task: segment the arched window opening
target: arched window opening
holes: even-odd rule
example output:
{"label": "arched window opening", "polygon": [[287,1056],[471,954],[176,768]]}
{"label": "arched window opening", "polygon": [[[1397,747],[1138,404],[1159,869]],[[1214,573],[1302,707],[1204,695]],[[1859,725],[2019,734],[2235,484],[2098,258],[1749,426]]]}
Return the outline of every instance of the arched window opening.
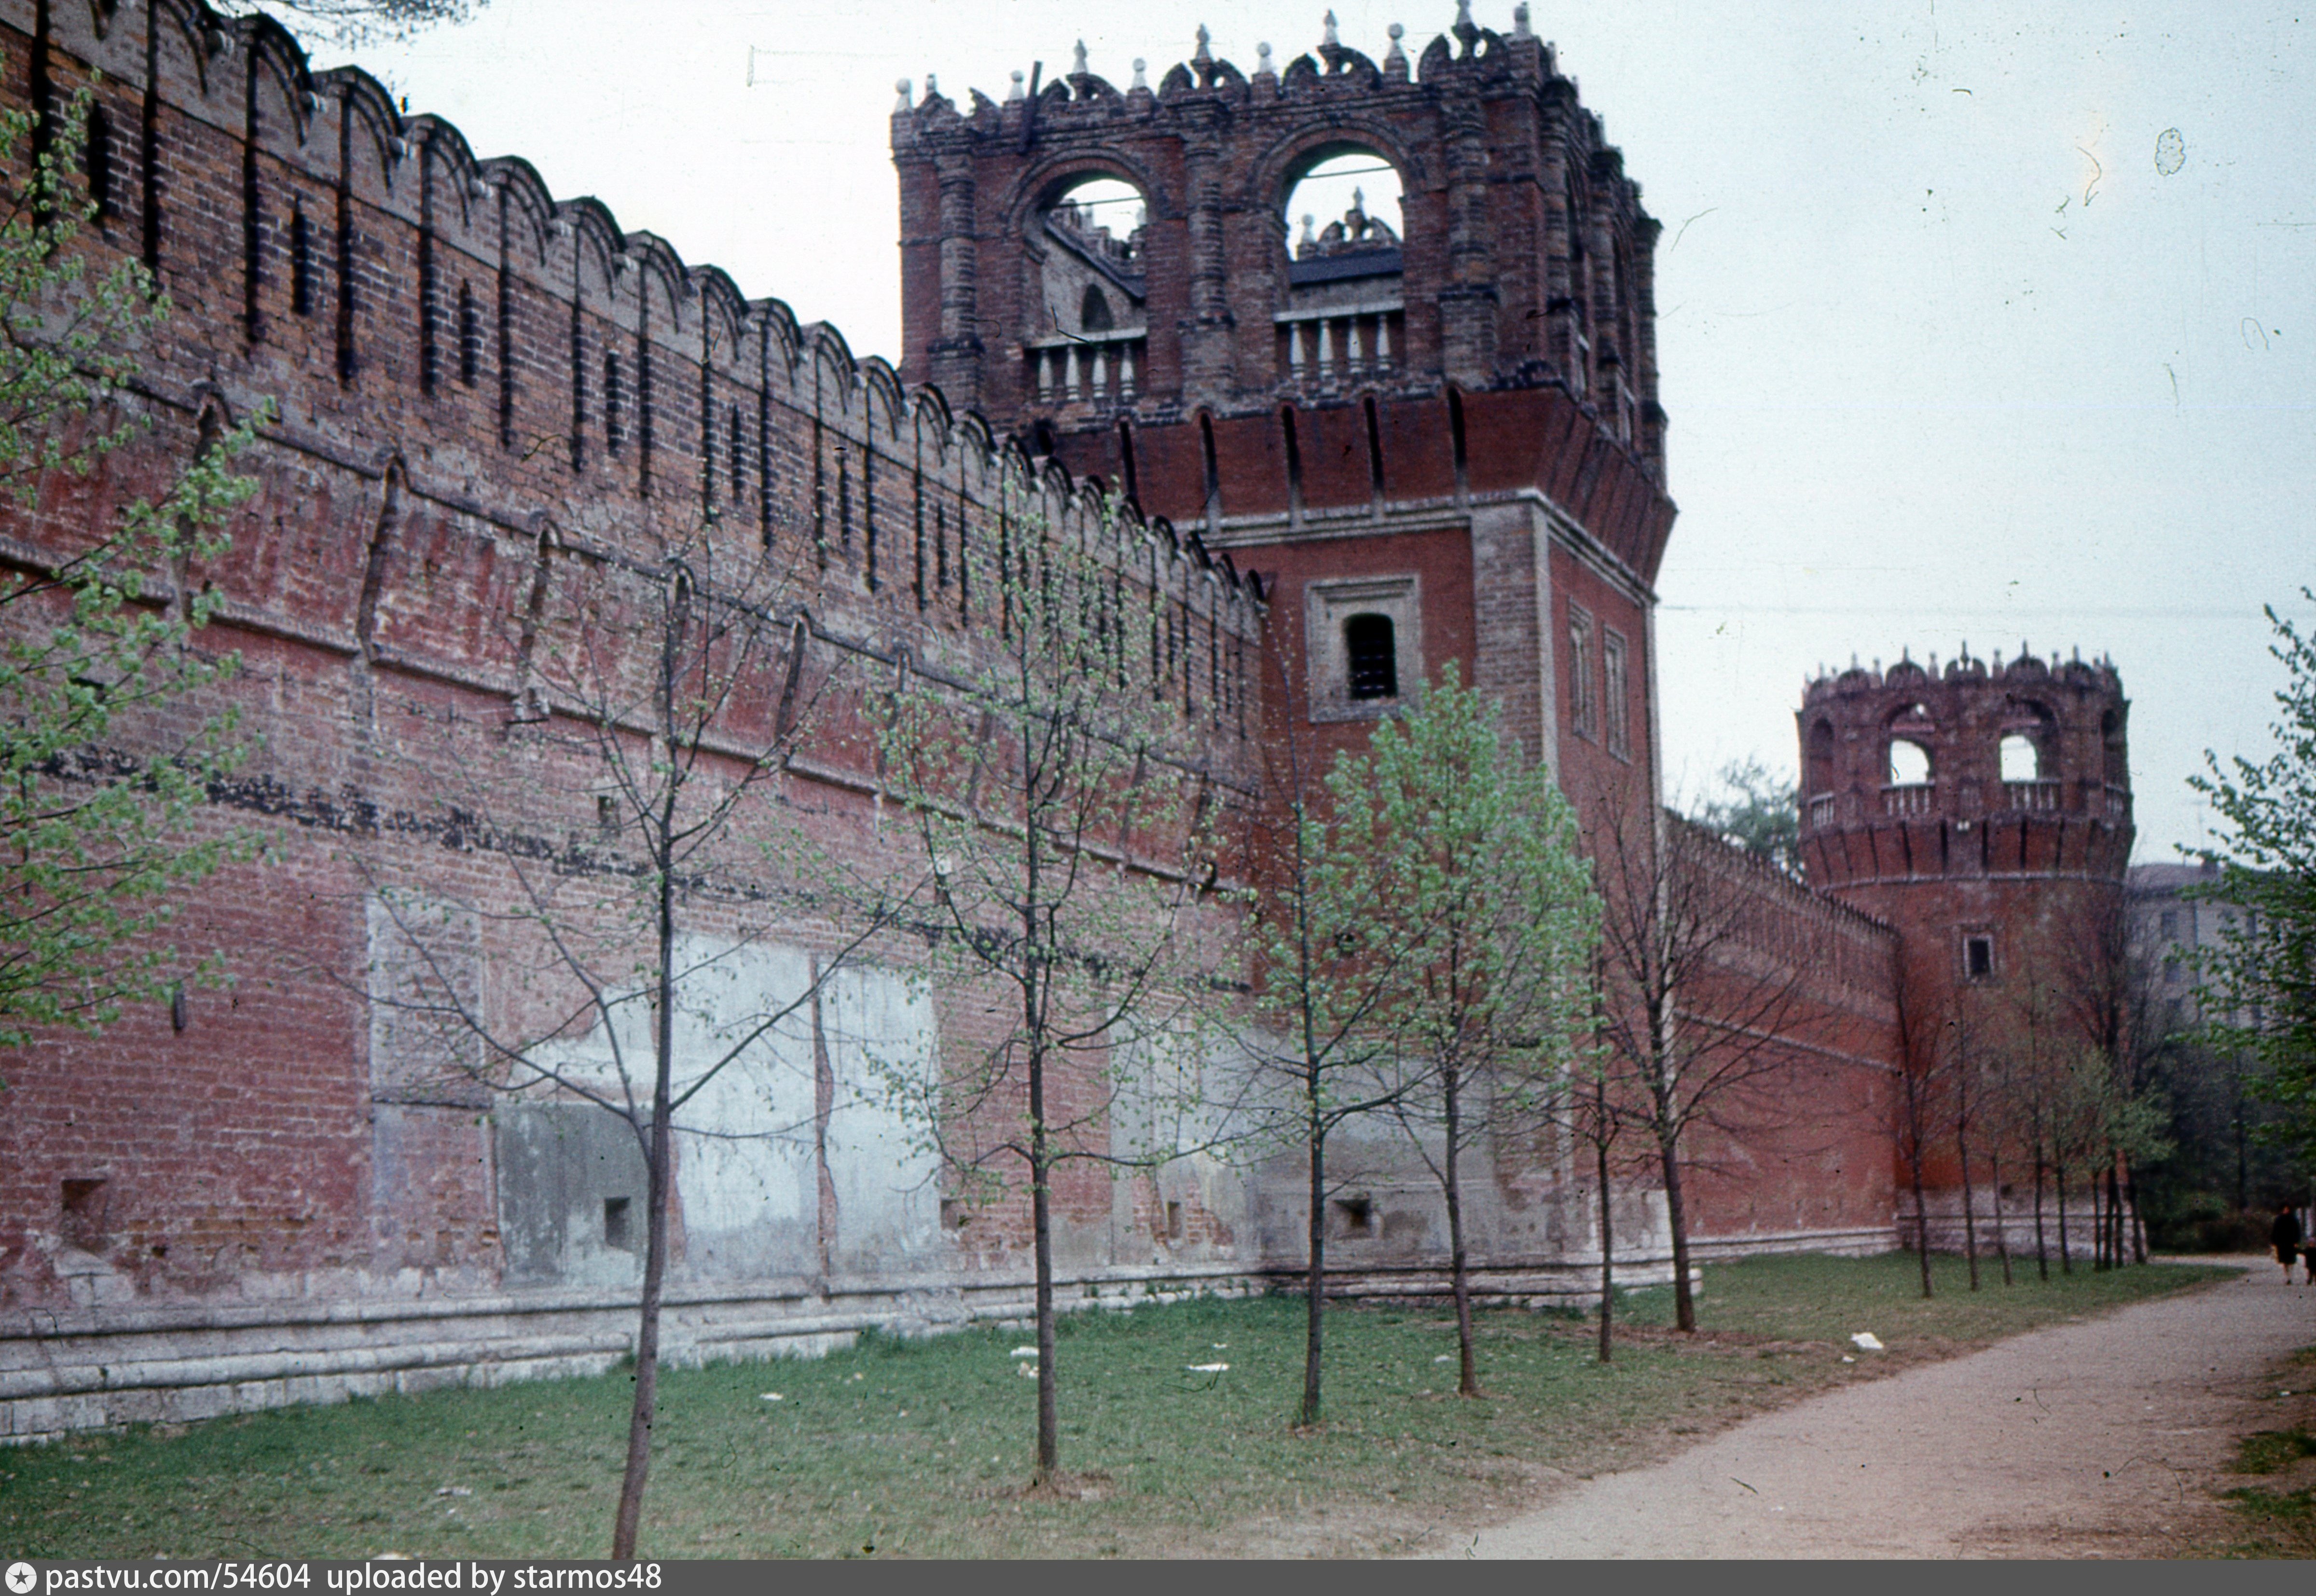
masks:
{"label": "arched window opening", "polygon": [[2000,779],[2006,782],[2031,782],[2040,780],[2040,751],[2033,738],[2022,733],[2012,733],[2000,738],[1998,748]]}
{"label": "arched window opening", "polygon": [[1358,613],[1347,618],[1342,626],[1347,670],[1348,697],[1354,701],[1394,699],[1398,696],[1394,624],[1389,617],[1374,613]]}
{"label": "arched window opening", "polygon": [[1929,749],[1921,744],[1904,737],[1893,737],[1888,745],[1887,780],[1892,786],[1911,786],[1928,784],[1932,779],[1932,762]]}
{"label": "arched window opening", "polygon": [[1040,263],[1041,290],[1022,334],[1029,389],[1041,404],[1116,405],[1134,398],[1145,361],[1145,283],[1144,245],[1148,216],[1147,198],[1134,185],[1107,173],[1081,173],[1051,187],[1037,213],[1033,250]]}
{"label": "arched window opening", "polygon": [[1398,271],[1403,227],[1403,184],[1396,168],[1372,149],[1336,148],[1302,170],[1289,185],[1283,210],[1291,260],[1296,263],[1390,254],[1392,262],[1364,261],[1368,272]]}

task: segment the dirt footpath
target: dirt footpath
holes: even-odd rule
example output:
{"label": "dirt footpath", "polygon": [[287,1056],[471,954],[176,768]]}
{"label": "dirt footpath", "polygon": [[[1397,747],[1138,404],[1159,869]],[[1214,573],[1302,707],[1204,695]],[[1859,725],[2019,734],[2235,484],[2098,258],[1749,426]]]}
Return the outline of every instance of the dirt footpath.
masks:
{"label": "dirt footpath", "polygon": [[[1851,1387],[1748,1421],[1661,1465],[1579,1483],[1529,1516],[1435,1546],[1434,1556],[1498,1557],[1702,1557],[2160,1556],[2192,1540],[2226,1533],[2225,1515],[2209,1497],[2241,1433],[2269,1426],[2279,1388],[2267,1373],[2277,1360],[2316,1342],[2316,1290],[2281,1284],[2281,1271],[2267,1262],[2237,1280],[2033,1333],[1962,1358]],[[2316,1384],[2316,1370],[2286,1378]]]}

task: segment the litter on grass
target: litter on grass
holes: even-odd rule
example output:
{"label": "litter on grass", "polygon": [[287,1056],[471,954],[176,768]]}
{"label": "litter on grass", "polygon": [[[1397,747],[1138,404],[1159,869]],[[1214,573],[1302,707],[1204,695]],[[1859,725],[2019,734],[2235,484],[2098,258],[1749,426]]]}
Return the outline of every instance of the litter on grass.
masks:
{"label": "litter on grass", "polygon": [[1455,1362],[1455,1355],[1443,1353],[1436,1356],[1433,1360],[1435,1364]]}
{"label": "litter on grass", "polygon": [[785,1400],[782,1393],[774,1392],[761,1393],[760,1400],[770,1402],[778,1402]]}
{"label": "litter on grass", "polygon": [[1016,1364],[1017,1373],[1024,1377],[1035,1377],[1038,1371],[1038,1363],[1035,1360]]}
{"label": "litter on grass", "polygon": [[1854,1345],[1861,1351],[1874,1351],[1885,1350],[1884,1345],[1875,1334],[1869,1332],[1860,1332],[1853,1334],[1850,1339]]}
{"label": "litter on grass", "polygon": [[1018,1347],[1012,1350],[1009,1356],[1016,1359],[1026,1358],[1035,1358],[1038,1354],[1038,1349],[1033,1345]]}
{"label": "litter on grass", "polygon": [[1227,1372],[1231,1366],[1226,1360],[1197,1365],[1186,1366],[1186,1370],[1189,1372],[1207,1373]]}
{"label": "litter on grass", "polygon": [[435,1494],[441,1497],[469,1497],[474,1493],[470,1488],[458,1485],[447,1485],[438,1489]]}

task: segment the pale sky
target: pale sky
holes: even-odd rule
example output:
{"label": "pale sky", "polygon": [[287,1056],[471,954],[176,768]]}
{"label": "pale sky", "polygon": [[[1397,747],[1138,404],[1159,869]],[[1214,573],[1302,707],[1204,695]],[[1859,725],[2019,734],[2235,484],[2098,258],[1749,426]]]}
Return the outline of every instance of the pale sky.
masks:
{"label": "pale sky", "polygon": [[[1800,687],[1821,663],[2053,649],[2113,655],[2133,702],[2131,739],[2141,860],[2164,860],[2203,835],[2204,814],[2184,782],[2208,748],[2266,758],[2280,673],[2259,606],[2316,621],[2316,21],[2264,6],[1934,4],[1817,5],[1587,0],[1534,11],[1665,228],[1658,254],[1659,345],[1671,491],[1682,509],[1660,580],[1661,697],[1669,789],[1676,798],[1749,753],[1791,770]],[[1003,98],[1012,69],[1064,72],[1082,37],[1093,70],[1124,86],[1139,55],[1154,85],[1207,23],[1216,50],[1251,72],[1265,40],[1281,66],[1318,41],[1324,4],[1190,0],[824,0],[812,5],[689,0],[493,0],[472,23],[356,56],[411,104],[458,122],[479,154],[528,156],[559,198],[593,194],[628,227],[661,233],[687,262],[721,264],[744,290],[837,325],[856,353],[899,354],[897,216],[886,133],[898,76]],[[1412,56],[1454,21],[1454,0],[1335,0],[1343,41],[1380,60],[1397,20]],[[1476,20],[1509,32],[1511,0],[1478,0]]]}

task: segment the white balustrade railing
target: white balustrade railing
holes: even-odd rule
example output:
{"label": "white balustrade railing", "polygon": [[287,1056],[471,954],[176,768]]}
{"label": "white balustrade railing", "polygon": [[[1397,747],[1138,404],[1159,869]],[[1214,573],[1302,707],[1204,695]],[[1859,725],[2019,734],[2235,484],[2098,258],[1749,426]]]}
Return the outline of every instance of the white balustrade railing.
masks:
{"label": "white balustrade railing", "polygon": [[1351,306],[1282,313],[1273,318],[1284,335],[1287,368],[1290,379],[1320,385],[1385,374],[1392,370],[1394,359],[1393,320],[1401,308],[1396,303]]}
{"label": "white balustrade railing", "polygon": [[1143,328],[1036,340],[1025,346],[1037,400],[1048,404],[1091,403],[1097,406],[1127,403],[1137,396],[1139,370],[1147,349]]}
{"label": "white balustrade railing", "polygon": [[1885,815],[1899,816],[1928,816],[1933,808],[1935,786],[1932,782],[1888,785],[1882,789],[1884,811]]}

